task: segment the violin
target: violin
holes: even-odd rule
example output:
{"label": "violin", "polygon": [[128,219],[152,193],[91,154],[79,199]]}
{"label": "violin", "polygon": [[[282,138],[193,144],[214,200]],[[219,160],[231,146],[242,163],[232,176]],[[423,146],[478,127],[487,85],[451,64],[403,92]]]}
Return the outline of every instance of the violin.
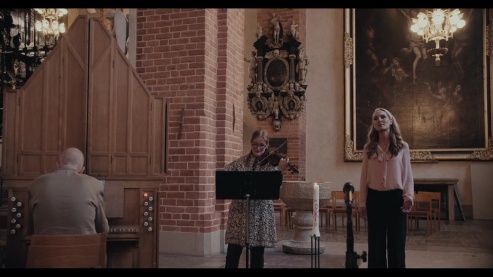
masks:
{"label": "violin", "polygon": [[[264,165],[266,164],[270,164],[274,166],[278,166],[280,162],[281,159],[285,159],[287,155],[277,152],[277,148],[275,151],[271,152],[267,149],[266,150],[262,156],[262,161],[261,159],[260,164]],[[288,169],[292,174],[297,173],[299,173],[299,170],[297,166],[292,164],[288,162],[287,165],[288,165]]]}

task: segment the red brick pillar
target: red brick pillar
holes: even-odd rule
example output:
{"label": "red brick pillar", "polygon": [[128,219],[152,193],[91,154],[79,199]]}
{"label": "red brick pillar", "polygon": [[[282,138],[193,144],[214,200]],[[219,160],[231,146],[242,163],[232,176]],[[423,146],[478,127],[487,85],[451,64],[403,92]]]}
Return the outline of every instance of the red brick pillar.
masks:
{"label": "red brick pillar", "polygon": [[[243,60],[244,9],[137,9],[137,56],[136,69],[151,92],[157,96],[165,98],[168,104],[168,132],[167,173],[160,188],[159,209],[159,223],[161,232],[178,234],[183,233],[213,233],[224,228],[226,206],[223,200],[215,201],[215,171],[242,154],[243,103],[244,99]],[[206,251],[212,247],[205,246],[196,251]],[[203,244],[212,243],[204,237]],[[184,254],[200,254],[191,249],[192,253]]]}

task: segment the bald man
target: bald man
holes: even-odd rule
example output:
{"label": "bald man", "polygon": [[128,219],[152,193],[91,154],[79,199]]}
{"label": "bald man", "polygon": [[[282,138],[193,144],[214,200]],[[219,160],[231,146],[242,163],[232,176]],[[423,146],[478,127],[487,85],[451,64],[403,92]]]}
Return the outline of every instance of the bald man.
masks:
{"label": "bald man", "polygon": [[104,188],[101,182],[97,179],[83,173],[84,169],[84,155],[78,148],[68,148],[59,155],[57,164],[58,168],[56,171],[41,176],[35,179],[28,187],[30,215],[29,222],[29,233],[34,234],[49,235],[82,234],[109,233],[109,226],[105,213]]}

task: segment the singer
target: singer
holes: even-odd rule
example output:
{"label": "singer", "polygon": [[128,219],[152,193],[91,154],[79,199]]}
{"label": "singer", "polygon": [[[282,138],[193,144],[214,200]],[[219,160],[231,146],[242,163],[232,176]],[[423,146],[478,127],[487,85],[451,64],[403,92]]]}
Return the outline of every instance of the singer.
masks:
{"label": "singer", "polygon": [[368,219],[368,268],[405,268],[406,220],[406,213],[410,211],[414,200],[414,184],[411,166],[409,145],[403,140],[397,120],[389,111],[383,108],[376,108],[372,116],[372,124],[369,130],[367,143],[364,145],[360,183],[360,196],[359,211],[362,217]]}
{"label": "singer", "polygon": [[[233,199],[229,209],[229,214],[225,236],[225,243],[228,244],[226,258],[225,268],[238,268],[242,251],[245,246],[250,247],[251,251],[251,268],[264,268],[264,248],[275,248],[277,240],[274,211],[272,200],[251,200],[248,210],[246,212],[246,200],[241,200]],[[261,130],[256,130],[251,137],[251,151],[225,167],[225,171],[272,171],[279,170],[283,171],[288,169],[288,160],[282,159],[276,167],[270,163],[266,162],[266,154],[268,154],[269,138],[267,131]],[[248,222],[249,234],[248,242],[246,241],[245,232],[246,222]],[[249,216],[249,221],[245,216]]]}

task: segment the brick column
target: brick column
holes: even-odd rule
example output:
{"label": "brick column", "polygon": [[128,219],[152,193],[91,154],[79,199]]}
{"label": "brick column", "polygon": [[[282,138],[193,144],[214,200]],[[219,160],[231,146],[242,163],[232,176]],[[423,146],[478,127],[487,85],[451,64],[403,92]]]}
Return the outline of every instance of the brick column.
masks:
{"label": "brick column", "polygon": [[243,47],[244,9],[137,9],[137,70],[151,92],[157,96],[164,97],[168,104],[168,172],[160,188],[159,206],[160,252],[196,255],[211,255],[219,252],[221,233],[224,229],[227,207],[223,200],[215,201],[215,171],[226,163],[241,155],[243,100]]}

